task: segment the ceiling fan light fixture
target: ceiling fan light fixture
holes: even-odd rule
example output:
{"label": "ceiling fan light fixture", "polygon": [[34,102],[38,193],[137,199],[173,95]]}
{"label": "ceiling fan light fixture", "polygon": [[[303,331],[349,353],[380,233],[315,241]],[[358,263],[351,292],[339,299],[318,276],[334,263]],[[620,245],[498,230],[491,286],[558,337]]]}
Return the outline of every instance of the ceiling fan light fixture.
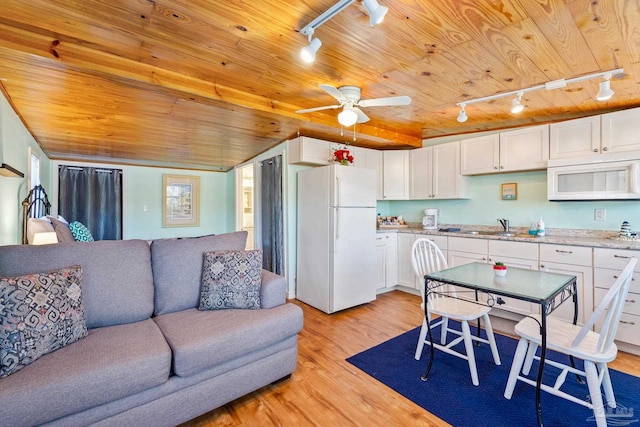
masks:
{"label": "ceiling fan light fixture", "polygon": [[512,100],[512,102],[511,113],[516,114],[521,113],[524,109],[524,105],[521,104],[522,92],[517,93],[517,97]]}
{"label": "ceiling fan light fixture", "polygon": [[599,90],[596,96],[596,101],[606,101],[610,99],[614,95],[614,91],[610,88],[610,79],[611,75],[609,74],[604,76],[605,80],[600,83]]}
{"label": "ceiling fan light fixture", "polygon": [[468,117],[465,110],[465,104],[461,104],[461,109],[457,119],[458,122],[462,123],[467,121]]}
{"label": "ceiling fan light fixture", "polygon": [[303,61],[307,63],[311,63],[315,61],[317,51],[318,51],[322,44],[321,40],[318,38],[314,38],[310,40],[310,41],[308,46],[304,47],[301,51],[301,57]]}
{"label": "ceiling fan light fixture", "polygon": [[383,22],[385,16],[388,12],[388,7],[380,5],[377,0],[363,0],[364,6],[368,13],[370,17],[370,24],[372,27]]}
{"label": "ceiling fan light fixture", "polygon": [[352,109],[345,107],[343,111],[338,114],[338,120],[341,125],[345,127],[349,127],[355,124],[358,120],[358,116],[356,112]]}

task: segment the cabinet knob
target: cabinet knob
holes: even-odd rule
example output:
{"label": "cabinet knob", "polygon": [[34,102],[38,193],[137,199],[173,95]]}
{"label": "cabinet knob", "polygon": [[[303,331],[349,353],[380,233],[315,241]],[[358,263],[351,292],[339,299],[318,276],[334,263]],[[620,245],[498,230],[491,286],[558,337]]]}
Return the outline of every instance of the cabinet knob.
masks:
{"label": "cabinet knob", "polygon": [[544,269],[545,268],[546,268],[544,264],[543,266],[541,263],[540,268]]}
{"label": "cabinet knob", "polygon": [[603,149],[602,150],[606,152],[607,150],[608,152],[608,147],[603,147]]}
{"label": "cabinet knob", "polygon": [[598,151],[599,153],[599,149],[595,148],[597,149],[592,150],[597,153]]}
{"label": "cabinet knob", "polygon": [[500,166],[500,169],[504,169],[504,166]]}
{"label": "cabinet knob", "polygon": [[493,168],[496,170],[498,170],[498,167],[496,166]]}

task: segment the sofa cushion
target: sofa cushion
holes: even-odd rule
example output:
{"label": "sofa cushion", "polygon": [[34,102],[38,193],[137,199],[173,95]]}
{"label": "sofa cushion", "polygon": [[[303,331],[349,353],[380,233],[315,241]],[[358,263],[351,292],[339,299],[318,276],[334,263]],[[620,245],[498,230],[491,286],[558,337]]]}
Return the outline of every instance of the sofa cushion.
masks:
{"label": "sofa cushion", "polygon": [[260,297],[262,262],[262,250],[250,250],[248,251],[220,251],[208,252],[204,254],[204,262],[202,274],[202,285],[199,310],[221,309],[260,309]]}
{"label": "sofa cushion", "polygon": [[0,246],[0,276],[15,276],[53,270],[73,265],[81,265],[83,272],[82,284],[85,319],[89,329],[93,328],[140,321],[149,318],[153,311],[153,281],[151,269],[149,244],[143,240],[124,240],[110,241],[106,240],[87,243],[81,242],[36,246],[28,245]]}
{"label": "sofa cushion", "polygon": [[285,304],[271,309],[245,310],[238,309],[203,311],[195,309],[186,310],[163,315],[154,318],[165,336],[173,352],[173,370],[176,375],[186,377],[274,344],[298,333],[302,327],[302,310],[293,304]]}
{"label": "sofa cushion", "polygon": [[155,293],[155,314],[159,315],[187,309],[196,308],[199,304],[204,253],[219,250],[244,250],[247,236],[247,231],[242,231],[217,235],[213,235],[196,238],[154,240],[151,244],[151,255]]}
{"label": "sofa cushion", "polygon": [[9,426],[36,425],[137,393],[165,383],[170,373],[171,351],[157,326],[151,319],[140,322],[90,330],[87,337],[53,353],[48,354],[16,373],[0,380],[0,424]]}
{"label": "sofa cushion", "polygon": [[86,336],[87,331],[82,304],[82,294],[81,290],[82,270],[80,266],[71,267],[44,273],[5,278],[0,277],[0,378],[13,374],[44,355],[74,342]]}
{"label": "sofa cushion", "polygon": [[95,240],[94,239],[91,233],[87,227],[79,221],[74,221],[69,224],[69,228],[72,234],[75,241],[91,242]]}

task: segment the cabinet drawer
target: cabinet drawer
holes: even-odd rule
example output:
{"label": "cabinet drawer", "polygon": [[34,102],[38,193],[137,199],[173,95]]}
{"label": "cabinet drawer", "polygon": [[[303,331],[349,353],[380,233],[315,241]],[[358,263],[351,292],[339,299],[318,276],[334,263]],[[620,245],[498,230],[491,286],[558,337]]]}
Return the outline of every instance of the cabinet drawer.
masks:
{"label": "cabinet drawer", "polygon": [[[609,289],[615,281],[620,273],[621,271],[617,270],[598,268],[594,268],[594,286],[598,288],[605,289]],[[636,293],[640,294],[640,272],[634,272],[632,276],[632,281],[630,285],[629,292]]]}
{"label": "cabinet drawer", "polygon": [[[623,313],[621,317],[616,335],[616,340],[636,345],[640,345],[640,316]],[[601,330],[601,321],[596,324],[596,331]]]}
{"label": "cabinet drawer", "polygon": [[[625,304],[623,310],[624,313],[633,315],[640,316],[640,294],[632,293],[629,292],[625,300]],[[605,295],[608,289],[596,288],[594,290],[594,305],[597,306]]]}
{"label": "cabinet drawer", "polygon": [[455,237],[449,237],[448,242],[448,250],[453,251],[466,252],[470,252],[480,254],[488,254],[488,241],[485,239],[465,238]]}
{"label": "cabinet drawer", "polygon": [[518,242],[498,240],[489,240],[488,243],[490,257],[505,257],[526,259],[538,261],[538,248],[539,244],[533,243]]}
{"label": "cabinet drawer", "polygon": [[587,266],[592,266],[592,248],[575,246],[548,244],[540,244],[540,262],[549,262]]}
{"label": "cabinet drawer", "polygon": [[447,249],[448,249],[447,244],[447,236],[430,235],[422,234],[416,234],[416,239],[419,238],[426,238],[433,241],[444,254]]}
{"label": "cabinet drawer", "polygon": [[[594,248],[594,267],[600,267],[610,269],[616,269],[620,271],[625,267],[631,257],[635,257],[640,258],[640,251],[630,250],[599,248]],[[640,272],[640,263],[635,266],[635,271]]]}

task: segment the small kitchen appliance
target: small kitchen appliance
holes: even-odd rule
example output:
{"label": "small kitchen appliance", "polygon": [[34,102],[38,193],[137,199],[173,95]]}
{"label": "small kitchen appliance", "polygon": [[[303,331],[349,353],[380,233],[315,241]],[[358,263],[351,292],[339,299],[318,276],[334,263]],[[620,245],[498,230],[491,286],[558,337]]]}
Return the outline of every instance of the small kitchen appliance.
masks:
{"label": "small kitchen appliance", "polygon": [[424,229],[430,230],[434,230],[438,228],[438,219],[439,209],[425,209],[422,224]]}

